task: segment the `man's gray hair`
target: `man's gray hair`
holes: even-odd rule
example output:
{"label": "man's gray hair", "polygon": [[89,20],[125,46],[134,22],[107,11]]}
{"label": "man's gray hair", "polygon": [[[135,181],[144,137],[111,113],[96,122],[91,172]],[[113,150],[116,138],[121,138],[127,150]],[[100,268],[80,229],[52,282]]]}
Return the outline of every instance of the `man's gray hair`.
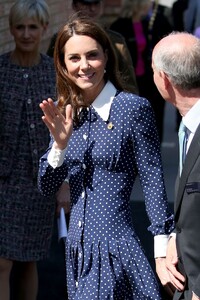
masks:
{"label": "man's gray hair", "polygon": [[[160,47],[158,51],[155,51],[153,58],[154,67],[158,71],[163,71],[170,79],[175,86],[179,87],[184,90],[189,90],[197,88],[200,88],[200,39],[193,37],[196,41],[191,47],[187,47],[183,48],[179,47],[164,47]],[[180,34],[180,32],[173,32],[169,35],[175,35]]]}

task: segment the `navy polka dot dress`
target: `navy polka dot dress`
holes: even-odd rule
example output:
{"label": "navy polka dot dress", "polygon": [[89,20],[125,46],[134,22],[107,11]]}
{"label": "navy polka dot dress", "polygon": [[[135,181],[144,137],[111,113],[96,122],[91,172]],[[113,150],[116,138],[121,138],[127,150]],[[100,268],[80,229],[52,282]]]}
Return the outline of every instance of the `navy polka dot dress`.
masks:
{"label": "navy polka dot dress", "polygon": [[170,233],[173,225],[172,216],[168,211],[162,171],[158,137],[156,132],[154,119],[151,107],[147,100],[129,93],[119,92],[115,96],[111,105],[108,121],[102,119],[93,105],[81,111],[81,120],[79,126],[75,127],[71,138],[63,164],[59,167],[54,169],[48,164],[47,159],[48,152],[41,158],[40,165],[39,188],[46,195],[53,193],[57,190],[64,179],[68,176],[71,190],[71,211],[68,238],[66,245],[66,259],[68,292],[70,300],[112,300],[144,300],[157,300],[161,298],[155,277],[140,245],[132,224],[129,199],[136,176],[139,175],[144,194],[147,211],[151,224],[149,228],[153,235]]}

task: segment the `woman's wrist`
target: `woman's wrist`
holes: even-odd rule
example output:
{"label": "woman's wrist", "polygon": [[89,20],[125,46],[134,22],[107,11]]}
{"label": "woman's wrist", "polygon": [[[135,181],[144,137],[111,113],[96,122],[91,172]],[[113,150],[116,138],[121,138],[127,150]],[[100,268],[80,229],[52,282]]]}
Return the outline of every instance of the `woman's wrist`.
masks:
{"label": "woman's wrist", "polygon": [[65,149],[67,147],[67,143],[65,144],[58,144],[55,140],[53,144],[54,149],[58,150],[62,150],[61,151]]}

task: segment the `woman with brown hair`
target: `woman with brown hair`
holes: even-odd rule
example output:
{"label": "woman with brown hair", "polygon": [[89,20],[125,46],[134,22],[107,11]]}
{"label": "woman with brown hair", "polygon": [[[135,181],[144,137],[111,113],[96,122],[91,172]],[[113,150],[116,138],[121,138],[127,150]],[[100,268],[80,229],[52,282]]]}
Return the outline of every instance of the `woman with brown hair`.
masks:
{"label": "woman with brown hair", "polygon": [[71,20],[60,30],[55,47],[55,63],[57,76],[58,103],[56,107],[51,99],[44,100],[40,105],[44,114],[43,119],[51,134],[52,138],[49,148],[40,160],[39,187],[42,194],[48,196],[56,193],[65,179],[69,181],[71,196],[71,206],[68,236],[66,244],[66,258],[68,293],[69,299],[113,299],[128,300],[135,299],[162,300],[155,276],[145,255],[132,223],[130,205],[130,196],[137,174],[139,174],[145,197],[147,211],[151,224],[149,229],[158,241],[160,235],[166,238],[173,228],[173,217],[168,208],[163,178],[159,142],[153,112],[150,104],[147,100],[136,95],[125,91],[121,83],[114,50],[107,34],[100,26],[90,20],[81,18]]}

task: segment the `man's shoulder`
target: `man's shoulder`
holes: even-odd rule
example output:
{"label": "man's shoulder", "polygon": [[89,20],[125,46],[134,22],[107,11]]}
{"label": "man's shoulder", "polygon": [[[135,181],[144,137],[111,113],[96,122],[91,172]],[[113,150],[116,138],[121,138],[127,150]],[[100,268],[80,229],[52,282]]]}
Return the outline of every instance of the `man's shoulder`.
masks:
{"label": "man's shoulder", "polygon": [[59,32],[57,32],[53,34],[51,38],[51,42],[55,43],[58,33]]}
{"label": "man's shoulder", "polygon": [[58,33],[57,31],[56,34],[55,32],[51,38],[49,46],[46,53],[48,56],[53,57],[55,44]]}
{"label": "man's shoulder", "polygon": [[125,40],[123,36],[119,33],[115,31],[110,29],[106,29],[107,34],[109,35],[110,39],[116,43],[120,43],[124,44],[125,42]]}

